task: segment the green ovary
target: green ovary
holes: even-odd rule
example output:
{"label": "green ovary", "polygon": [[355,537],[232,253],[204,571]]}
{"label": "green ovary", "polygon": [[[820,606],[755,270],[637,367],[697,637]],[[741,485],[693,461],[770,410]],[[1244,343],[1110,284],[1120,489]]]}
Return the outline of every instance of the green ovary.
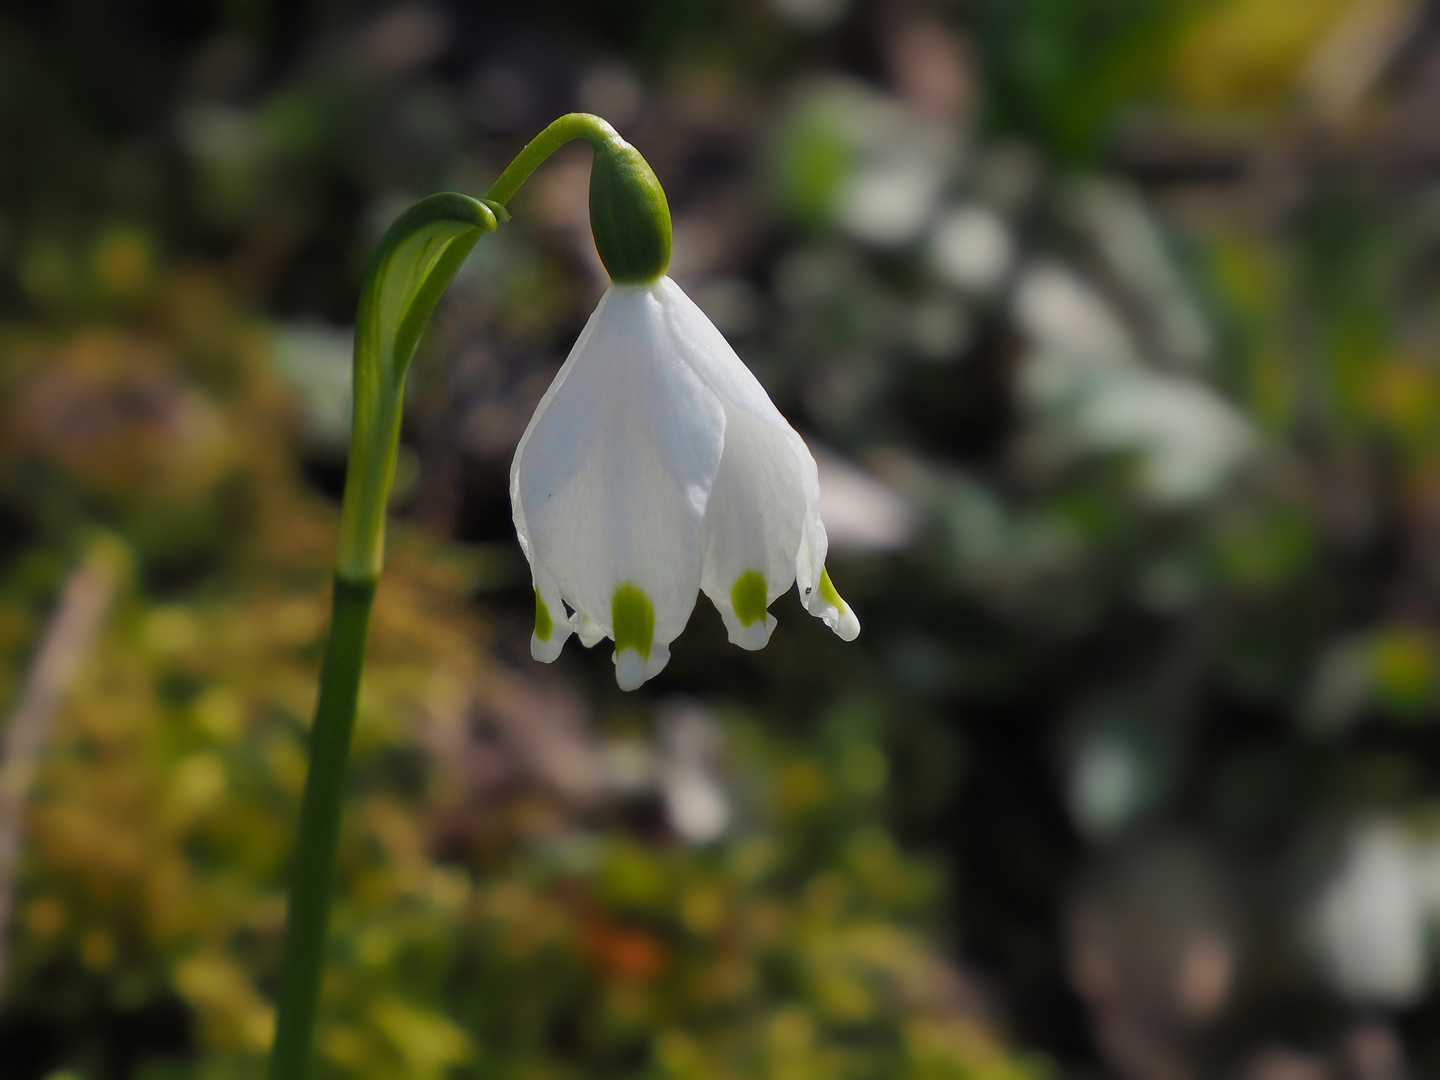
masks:
{"label": "green ovary", "polygon": [[731,590],[732,607],[742,626],[748,626],[758,621],[764,621],[766,614],[766,580],[760,572],[751,570],[744,573],[737,578]]}
{"label": "green ovary", "polygon": [[636,650],[642,658],[649,659],[654,631],[654,609],[648,598],[640,588],[632,584],[621,584],[615,591],[612,598],[612,617],[613,637],[617,652],[628,648]]}
{"label": "green ovary", "polygon": [[842,614],[846,611],[845,603],[833,584],[828,573],[828,568],[823,568],[819,584],[820,593],[822,598],[833,606]]}
{"label": "green ovary", "polygon": [[553,619],[537,588],[535,592],[536,609],[535,620],[535,635],[541,642],[548,642],[553,631]]}

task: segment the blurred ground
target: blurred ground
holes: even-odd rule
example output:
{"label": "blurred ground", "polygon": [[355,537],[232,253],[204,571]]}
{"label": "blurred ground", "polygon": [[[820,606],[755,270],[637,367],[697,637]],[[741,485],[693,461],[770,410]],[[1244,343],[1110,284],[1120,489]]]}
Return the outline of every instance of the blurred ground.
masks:
{"label": "blurred ground", "polygon": [[285,872],[324,622],[348,413],[349,328],[368,251],[395,213],[435,189],[480,193],[531,133],[570,108],[606,115],[655,165],[676,215],[674,274],[733,341],[820,458],[835,580],[866,626],[855,645],[837,643],[787,596],[763,653],[736,651],[703,601],[663,676],[633,696],[615,691],[608,654],[573,647],[551,668],[529,661],[530,586],[509,520],[506,473],[519,433],[605,283],[585,225],[588,150],[568,148],[539,171],[452,286],[416,358],[387,569],[362,703],[320,1049],[326,1077],[991,1079],[1065,1077],[1383,1080],[1440,1074],[1434,931],[1440,912],[1440,279],[1440,8],[1420,0],[652,0],[636,3],[70,3],[0,8],[0,741],[0,909],[8,920],[0,1024],[0,1075],[28,1080],[224,1080],[261,1075],[271,1027]]}

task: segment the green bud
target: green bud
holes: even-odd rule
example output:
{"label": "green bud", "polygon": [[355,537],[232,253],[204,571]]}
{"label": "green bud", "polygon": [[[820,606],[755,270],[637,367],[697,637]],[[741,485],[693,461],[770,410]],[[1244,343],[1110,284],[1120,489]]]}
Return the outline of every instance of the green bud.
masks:
{"label": "green bud", "polygon": [[599,256],[613,282],[620,284],[646,284],[663,277],[669,265],[672,241],[671,218],[664,191],[650,166],[635,148],[617,137],[596,145],[590,180],[589,209],[592,233]]}

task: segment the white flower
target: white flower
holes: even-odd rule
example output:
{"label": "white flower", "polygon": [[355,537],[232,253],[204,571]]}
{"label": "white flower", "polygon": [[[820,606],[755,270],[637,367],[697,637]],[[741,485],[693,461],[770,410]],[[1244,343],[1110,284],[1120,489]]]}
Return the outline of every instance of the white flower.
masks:
{"label": "white flower", "polygon": [[859,634],[859,619],[835,590],[824,567],[828,539],[818,513],[819,488],[814,458],[722,335],[674,282],[664,276],[649,285],[610,285],[528,425],[512,463],[510,487],[515,526],[532,571],[538,608],[531,652],[538,661],[554,661],[573,629],[587,647],[607,636],[616,642],[617,681],[622,689],[634,689],[663,669],[702,588],[720,611],[732,642],[746,649],[763,648],[777,623],[766,608],[795,581],[805,607],[847,641]]}

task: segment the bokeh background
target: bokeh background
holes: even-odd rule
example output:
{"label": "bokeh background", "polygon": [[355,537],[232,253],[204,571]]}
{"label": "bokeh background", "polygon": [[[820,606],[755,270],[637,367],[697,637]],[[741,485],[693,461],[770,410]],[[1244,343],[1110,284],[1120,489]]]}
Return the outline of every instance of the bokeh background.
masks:
{"label": "bokeh background", "polygon": [[673,273],[731,339],[820,458],[833,578],[865,622],[859,642],[841,645],[787,596],[767,650],[739,652],[703,598],[664,675],[631,696],[616,691],[607,648],[529,660],[530,583],[510,525],[505,475],[519,433],[605,284],[585,223],[588,149],[558,153],[512,202],[513,220],[478,245],[420,346],[356,741],[318,1054],[326,1080],[1044,1080],[1392,1080],[1440,1075],[1440,467],[1440,5],[1414,0],[558,0],[524,3],[33,0],[0,7],[0,1068],[6,1080],[239,1080],[263,1075],[282,928],[284,884],[325,621],[348,417],[350,327],[368,251],[401,208],[436,189],[481,193],[528,137],[564,110],[598,111],[643,150],[667,188],[676,220]]}

